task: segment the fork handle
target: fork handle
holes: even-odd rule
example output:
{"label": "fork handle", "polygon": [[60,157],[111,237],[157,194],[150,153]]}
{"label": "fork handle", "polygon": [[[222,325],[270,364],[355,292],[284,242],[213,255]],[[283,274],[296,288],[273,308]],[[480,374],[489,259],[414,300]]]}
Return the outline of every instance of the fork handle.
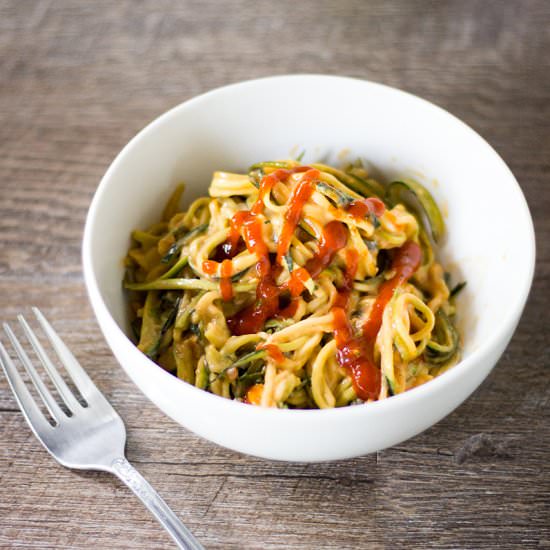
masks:
{"label": "fork handle", "polygon": [[111,464],[111,472],[127,485],[133,492],[153,514],[171,536],[179,548],[186,550],[205,550],[202,546],[168,506],[165,502],[140,473],[129,463],[125,457],[120,457],[113,460]]}

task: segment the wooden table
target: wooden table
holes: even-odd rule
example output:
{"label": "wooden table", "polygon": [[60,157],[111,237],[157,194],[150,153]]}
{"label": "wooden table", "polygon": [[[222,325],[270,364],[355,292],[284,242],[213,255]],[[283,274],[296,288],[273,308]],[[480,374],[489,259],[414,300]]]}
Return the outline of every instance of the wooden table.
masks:
{"label": "wooden table", "polygon": [[[3,319],[11,319],[28,303],[41,307],[124,418],[128,429],[128,456],[208,548],[537,548],[550,546],[549,470],[550,320],[550,3],[546,1],[470,1],[412,2],[343,0],[339,2],[169,1],[60,1],[0,0],[0,287]],[[103,340],[85,294],[80,263],[80,244],[86,211],[99,180],[114,156],[133,134],[167,108],[211,88],[249,78],[293,72],[312,72],[351,75],[397,86],[432,100],[462,118],[492,143],[515,173],[529,202],[538,237],[538,259],[534,287],[518,330],[496,369],[475,394],[445,420],[410,441],[369,457],[327,464],[278,463],[243,456],[197,438],[161,414],[122,373]],[[127,489],[105,473],[76,473],[56,465],[30,433],[2,377],[0,381],[0,547],[5,548],[171,548],[168,537]]]}

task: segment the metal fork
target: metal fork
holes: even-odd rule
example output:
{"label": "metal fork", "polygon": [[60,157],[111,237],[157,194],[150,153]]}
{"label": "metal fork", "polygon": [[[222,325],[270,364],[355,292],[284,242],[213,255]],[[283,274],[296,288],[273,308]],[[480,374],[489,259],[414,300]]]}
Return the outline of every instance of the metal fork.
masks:
{"label": "metal fork", "polygon": [[65,467],[77,469],[106,471],[115,475],[124,482],[153,514],[168,532],[180,549],[201,550],[202,546],[143,477],[125,458],[126,431],[122,419],[95,385],[37,307],[32,309],[39,323],[60,360],[85,402],[81,403],[66,384],[36,336],[22,315],[17,316],[22,329],[57,391],[68,412],[62,409],[44,383],[25,351],[8,324],[4,323],[3,327],[18,357],[55,424],[51,424],[41,411],[6,350],[0,341],[0,362],[18,404],[32,431],[52,456]]}

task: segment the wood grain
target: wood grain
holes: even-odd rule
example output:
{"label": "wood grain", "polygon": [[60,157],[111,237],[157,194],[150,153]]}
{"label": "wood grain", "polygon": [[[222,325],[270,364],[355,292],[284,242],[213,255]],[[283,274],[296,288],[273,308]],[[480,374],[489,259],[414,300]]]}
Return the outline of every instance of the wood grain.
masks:
{"label": "wood grain", "polygon": [[[550,313],[550,3],[544,0],[368,1],[226,1],[96,1],[0,0],[0,291],[3,319],[11,319],[28,303],[42,308],[127,422],[128,455],[208,548],[538,548],[550,546],[550,476],[547,463],[550,446]],[[199,439],[164,416],[138,392],[116,364],[100,334],[85,295],[80,264],[80,241],[87,208],[98,182],[113,157],[136,131],[169,107],[216,86],[245,79],[292,71],[352,75],[407,89],[445,107],[470,124],[494,145],[518,178],[534,217],[539,248],[534,286],[518,331],[494,372],[471,398],[442,422],[412,440],[377,454],[349,461],[312,465],[270,462],[236,454]],[[120,482],[104,474],[70,472],[55,464],[29,432],[2,377],[0,387],[0,548],[170,548],[170,540]]]}

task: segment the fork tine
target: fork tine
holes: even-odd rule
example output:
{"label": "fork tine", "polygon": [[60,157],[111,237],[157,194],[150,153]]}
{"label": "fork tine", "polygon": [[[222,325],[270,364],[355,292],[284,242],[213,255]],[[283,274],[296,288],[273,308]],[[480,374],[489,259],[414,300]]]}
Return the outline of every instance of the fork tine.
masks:
{"label": "fork tine", "polygon": [[77,414],[82,405],[80,405],[52,362],[44,349],[32,331],[22,315],[18,315],[17,317],[25,333],[42,364],[57,390],[61,398],[65,404],[73,414]]}
{"label": "fork tine", "polygon": [[33,312],[57,354],[60,360],[69,374],[79,391],[84,398],[88,398],[95,393],[99,393],[99,390],[69,349],[58,335],[42,313],[37,307],[32,307]]}
{"label": "fork tine", "polygon": [[4,323],[3,327],[16,353],[45,405],[52,418],[59,422],[65,414],[60,408],[48,389],[43,382],[41,377],[37,372],[33,364],[13,332],[7,323]]}
{"label": "fork tine", "polygon": [[8,381],[17,402],[27,422],[38,439],[45,445],[44,438],[54,429],[45,418],[34,400],[11,359],[1,342],[0,343],[0,364]]}

